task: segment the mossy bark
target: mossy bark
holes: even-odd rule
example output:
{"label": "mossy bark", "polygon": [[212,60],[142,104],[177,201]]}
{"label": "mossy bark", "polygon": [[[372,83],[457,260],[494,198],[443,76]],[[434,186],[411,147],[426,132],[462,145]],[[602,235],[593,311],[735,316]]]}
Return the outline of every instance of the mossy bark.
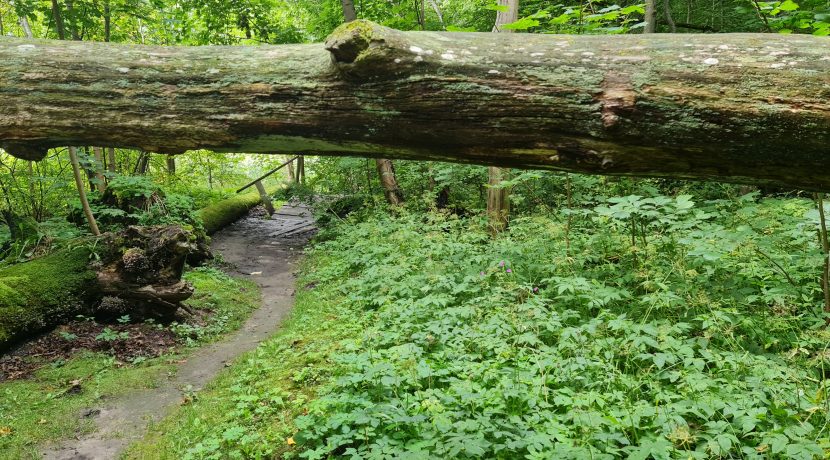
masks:
{"label": "mossy bark", "polygon": [[90,251],[85,246],[70,250],[63,250],[51,255],[29,262],[17,264],[0,270],[0,350],[15,340],[83,313],[88,313],[87,303],[97,296],[96,272],[89,267]]}
{"label": "mossy bark", "polygon": [[0,108],[0,144],[14,155],[31,159],[42,158],[46,148],[67,145],[108,145],[174,154],[201,147],[218,151],[339,155],[442,160],[512,167],[551,169],[595,173],[767,183],[818,190],[830,188],[830,40],[805,35],[745,34],[582,36],[416,32],[399,32],[360,20],[341,26],[324,44],[241,47],[164,47],[28,40],[0,38]]}
{"label": "mossy bark", "polygon": [[181,280],[186,258],[197,248],[190,233],[177,226],[157,226],[153,227],[132,227],[117,233],[107,233],[97,240],[76,241],[73,249],[65,249],[44,257],[0,269],[0,351],[16,341],[72,318],[79,314],[116,317],[126,314],[137,316],[171,316],[178,310],[179,303],[192,295],[193,287]]}
{"label": "mossy bark", "polygon": [[210,235],[245,216],[251,208],[262,202],[262,198],[258,191],[237,195],[227,199],[218,202],[199,210],[198,214],[202,221],[206,233]]}

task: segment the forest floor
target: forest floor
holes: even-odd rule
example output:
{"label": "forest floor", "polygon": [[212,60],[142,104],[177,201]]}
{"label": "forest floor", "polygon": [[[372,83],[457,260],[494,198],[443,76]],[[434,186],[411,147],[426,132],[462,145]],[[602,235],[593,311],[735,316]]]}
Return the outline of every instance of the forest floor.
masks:
{"label": "forest floor", "polygon": [[143,436],[148,426],[164,417],[169,409],[190,402],[195,394],[238,356],[252,349],[276,330],[293,305],[295,265],[313,229],[311,214],[305,207],[287,205],[280,209],[273,219],[264,219],[254,213],[214,235],[212,248],[235,272],[257,283],[262,290],[262,306],[255,310],[239,330],[222,340],[202,348],[184,359],[174,362],[175,367],[168,372],[168,378],[152,388],[139,389],[110,400],[97,401],[101,406],[85,408],[78,413],[78,417],[92,419],[94,426],[92,432],[51,447],[43,452],[44,459],[116,459],[122,450],[132,441]]}

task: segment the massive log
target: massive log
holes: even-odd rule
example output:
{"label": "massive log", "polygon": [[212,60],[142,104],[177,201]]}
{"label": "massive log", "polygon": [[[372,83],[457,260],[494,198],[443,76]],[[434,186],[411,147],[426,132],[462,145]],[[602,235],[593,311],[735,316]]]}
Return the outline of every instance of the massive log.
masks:
{"label": "massive log", "polygon": [[830,188],[830,40],[819,37],[771,34],[578,36],[411,32],[399,32],[360,20],[340,27],[324,44],[241,47],[156,47],[0,38],[0,145],[17,157],[40,159],[47,148],[65,145],[111,145],[174,154],[198,147],[224,151],[363,156],[439,160],[620,175],[632,175],[767,183],[818,190]]}

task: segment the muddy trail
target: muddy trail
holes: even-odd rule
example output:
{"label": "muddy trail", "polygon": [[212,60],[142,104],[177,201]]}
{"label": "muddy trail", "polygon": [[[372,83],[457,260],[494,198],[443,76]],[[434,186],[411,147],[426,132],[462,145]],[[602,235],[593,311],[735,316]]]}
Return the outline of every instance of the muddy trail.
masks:
{"label": "muddy trail", "polygon": [[95,424],[95,432],[53,447],[43,452],[43,458],[52,460],[117,459],[122,451],[133,441],[143,437],[149,424],[159,421],[189,393],[200,390],[218,374],[226,365],[274,333],[293,306],[295,279],[294,274],[302,249],[315,230],[312,217],[308,208],[299,204],[284,205],[270,220],[255,212],[213,235],[212,249],[233,267],[231,274],[248,277],[259,285],[262,291],[262,304],[238,331],[232,333],[222,340],[199,349],[178,366],[176,374],[156,388],[132,393],[83,410],[78,416],[92,419]]}

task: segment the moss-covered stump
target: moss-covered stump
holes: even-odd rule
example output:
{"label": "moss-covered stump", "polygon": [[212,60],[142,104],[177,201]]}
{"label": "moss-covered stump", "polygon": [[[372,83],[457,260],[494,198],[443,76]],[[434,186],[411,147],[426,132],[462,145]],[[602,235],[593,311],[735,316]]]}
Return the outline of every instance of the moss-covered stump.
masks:
{"label": "moss-covered stump", "polygon": [[187,257],[199,249],[192,234],[177,226],[155,226],[150,227],[131,227],[121,232],[105,234],[97,240],[80,240],[71,248],[31,261],[0,269],[0,350],[7,348],[15,341],[29,336],[79,314],[112,317],[128,314],[134,317],[168,317],[174,315],[182,302],[193,294],[192,286],[181,279]]}

